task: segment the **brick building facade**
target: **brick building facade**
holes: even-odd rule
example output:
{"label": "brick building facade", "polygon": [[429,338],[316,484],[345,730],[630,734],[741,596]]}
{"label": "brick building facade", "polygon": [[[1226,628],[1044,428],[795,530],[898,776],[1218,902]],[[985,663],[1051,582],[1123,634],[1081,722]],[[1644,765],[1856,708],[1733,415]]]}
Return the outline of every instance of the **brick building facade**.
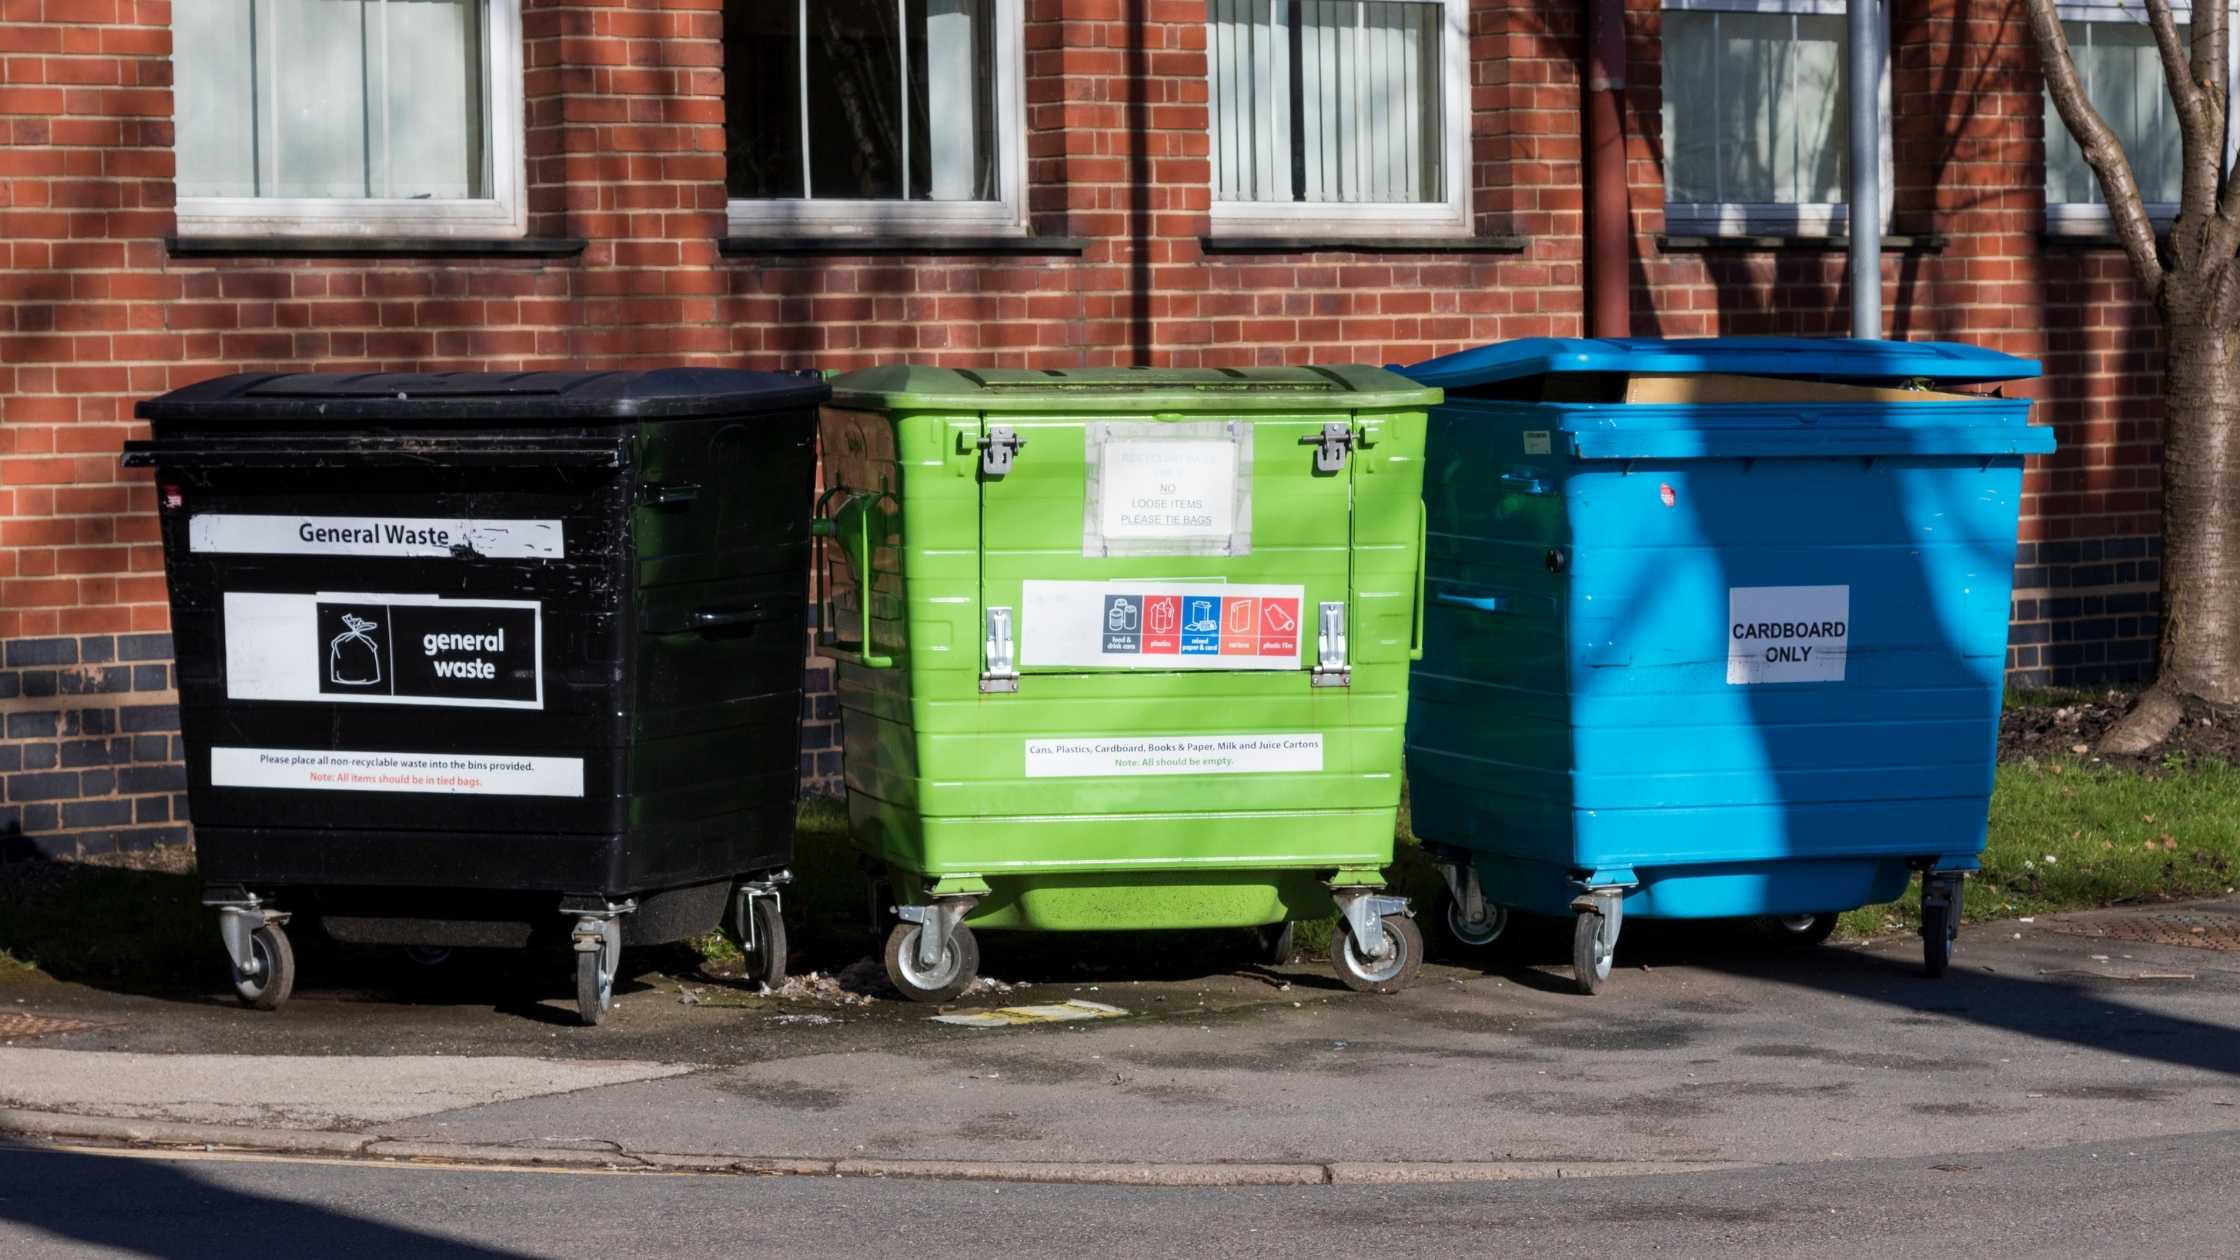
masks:
{"label": "brick building facade", "polygon": [[[1221,0],[950,0],[1005,26],[992,46],[1017,52],[998,162],[1016,159],[1013,222],[990,227],[780,224],[733,199],[742,86],[727,83],[727,60],[769,51],[725,34],[744,0],[484,0],[500,50],[493,124],[519,157],[513,225],[496,233],[398,230],[339,219],[322,234],[275,234],[181,207],[174,30],[190,6],[248,0],[0,0],[0,759],[0,830],[18,848],[88,853],[177,840],[185,818],[153,484],[116,461],[138,399],[226,371],[514,368],[669,364],[848,367],[897,360],[1039,366],[1407,361],[1492,339],[1580,333],[1584,299],[1578,6],[1521,0],[1456,0],[1446,127],[1458,158],[1444,170],[1455,219],[1443,227],[1227,217],[1216,205],[1222,111],[1240,109],[1208,26]],[[2139,676],[2154,636],[2157,340],[2116,249],[2090,232],[2048,235],[2042,88],[2018,0],[1895,0],[1890,25],[1891,236],[1883,277],[1891,337],[1957,337],[2046,361],[2049,378],[2031,387],[2063,449],[2028,472],[2011,665],[2018,680],[2077,683]],[[1800,229],[1668,222],[1663,30],[1674,9],[1628,0],[1633,322],[1638,334],[1844,333],[1847,300],[1841,240]],[[837,757],[827,670],[811,659],[807,778],[829,784]],[[802,87],[802,135],[821,113]]]}

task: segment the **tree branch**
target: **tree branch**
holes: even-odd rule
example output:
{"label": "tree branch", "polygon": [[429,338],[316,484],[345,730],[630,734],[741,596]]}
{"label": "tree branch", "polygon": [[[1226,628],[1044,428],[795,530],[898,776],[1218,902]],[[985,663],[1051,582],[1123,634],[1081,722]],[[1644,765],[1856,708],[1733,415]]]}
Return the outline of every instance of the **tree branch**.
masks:
{"label": "tree branch", "polygon": [[2230,11],[2228,5],[2210,3],[2203,5],[2192,14],[2191,34],[2192,50],[2192,77],[2221,115],[2224,111],[2229,87],[2230,68],[2228,39]]}
{"label": "tree branch", "polygon": [[2024,0],[2027,17],[2039,50],[2048,93],[2065,125],[2077,140],[2085,159],[2098,177],[2118,239],[2126,253],[2145,297],[2151,302],[2159,302],[2166,274],[2157,252],[2154,228],[2132,169],[2120,143],[2085,92],[2053,0]]}
{"label": "tree branch", "polygon": [[[2190,51],[2180,34],[2170,0],[2145,0],[2150,28],[2161,58],[2165,79],[2179,125],[2181,140],[2181,191],[2179,216],[2171,237],[2174,261],[2182,270],[2192,265],[2196,242],[2204,243],[2218,204],[2222,170],[2223,132],[2220,109],[2213,112],[2193,59],[2200,50],[2198,44]],[[2209,0],[2203,8],[2217,9],[2230,0]]]}
{"label": "tree branch", "polygon": [[2181,118],[2198,106],[2202,93],[2196,82],[2190,54],[2178,32],[2174,13],[2168,0],[2145,0],[2151,31],[2160,54],[2168,86]]}
{"label": "tree branch", "polygon": [[2206,254],[2212,259],[2230,256],[2240,245],[2240,183],[2226,167],[2225,156],[2232,121],[2228,107],[2230,86],[2230,32],[2229,9],[2225,4],[2209,3],[2195,13],[2192,34],[2195,77],[2204,83],[2212,113],[2219,124],[2214,129],[2218,146],[2216,163],[2221,173],[2216,221],[2209,228]]}

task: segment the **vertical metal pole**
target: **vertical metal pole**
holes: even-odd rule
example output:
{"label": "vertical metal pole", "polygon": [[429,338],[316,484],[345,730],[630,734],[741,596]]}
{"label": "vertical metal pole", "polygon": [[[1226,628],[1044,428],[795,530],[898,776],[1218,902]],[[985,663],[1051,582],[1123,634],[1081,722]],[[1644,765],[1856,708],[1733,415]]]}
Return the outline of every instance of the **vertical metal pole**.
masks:
{"label": "vertical metal pole", "polygon": [[812,167],[811,129],[809,111],[809,21],[808,0],[801,0],[797,7],[799,76],[797,86],[800,114],[800,127],[802,146],[802,195],[804,199],[814,198]]}
{"label": "vertical metal pole", "polygon": [[1881,247],[1882,241],[1880,158],[1882,148],[1880,94],[1882,20],[1880,0],[1847,0],[1849,128],[1849,270],[1852,304],[1852,336],[1859,338],[1882,337]]}
{"label": "vertical metal pole", "polygon": [[[911,155],[910,134],[909,17],[907,0],[896,0],[896,12],[898,24],[898,58],[901,84],[900,101],[901,130],[900,135],[901,168],[900,177],[900,200],[910,200],[910,159]],[[929,200],[931,178],[929,161]]]}

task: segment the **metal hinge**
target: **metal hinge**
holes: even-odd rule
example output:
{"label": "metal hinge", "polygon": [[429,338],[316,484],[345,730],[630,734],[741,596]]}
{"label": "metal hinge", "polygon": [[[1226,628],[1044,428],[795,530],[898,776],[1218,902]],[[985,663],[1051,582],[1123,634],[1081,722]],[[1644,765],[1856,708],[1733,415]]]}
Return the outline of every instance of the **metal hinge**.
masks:
{"label": "metal hinge", "polygon": [[1317,472],[1332,473],[1344,470],[1348,452],[1355,446],[1355,436],[1350,425],[1339,422],[1326,422],[1319,436],[1306,439],[1316,444],[1315,467]]}
{"label": "metal hinge", "polygon": [[1346,606],[1343,602],[1322,602],[1319,606],[1317,663],[1312,674],[1312,685],[1316,687],[1347,686],[1351,682],[1347,651]]}
{"label": "metal hinge", "polygon": [[1010,426],[994,425],[977,443],[981,456],[980,472],[986,477],[999,478],[1009,473],[1016,456],[1026,443],[1026,439],[1017,435]]}
{"label": "metal hinge", "polygon": [[1019,682],[1015,652],[1012,616],[1014,610],[1007,606],[993,606],[985,609],[984,670],[980,680],[980,691],[987,693],[1006,693],[1019,691]]}

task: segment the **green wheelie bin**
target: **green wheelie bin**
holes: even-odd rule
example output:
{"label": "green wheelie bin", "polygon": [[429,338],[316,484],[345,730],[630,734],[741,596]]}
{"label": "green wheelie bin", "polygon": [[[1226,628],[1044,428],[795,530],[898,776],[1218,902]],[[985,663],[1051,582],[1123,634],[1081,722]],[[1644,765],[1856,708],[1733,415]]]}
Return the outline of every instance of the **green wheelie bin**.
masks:
{"label": "green wheelie bin", "polygon": [[1332,961],[1349,987],[1386,993],[1405,986],[1421,962],[1422,940],[1405,899],[1387,894],[1382,871],[1392,861],[1409,667],[1422,647],[1422,453],[1427,409],[1442,395],[1378,368],[959,370],[897,365],[840,375],[820,426],[826,485],[816,517],[822,650],[837,660],[852,838],[895,917],[884,948],[889,979],[909,998],[941,1002],[965,990],[978,971],[974,930],[1130,931],[1177,928],[1258,928],[1269,952],[1287,954],[1292,920],[1339,914]]}

